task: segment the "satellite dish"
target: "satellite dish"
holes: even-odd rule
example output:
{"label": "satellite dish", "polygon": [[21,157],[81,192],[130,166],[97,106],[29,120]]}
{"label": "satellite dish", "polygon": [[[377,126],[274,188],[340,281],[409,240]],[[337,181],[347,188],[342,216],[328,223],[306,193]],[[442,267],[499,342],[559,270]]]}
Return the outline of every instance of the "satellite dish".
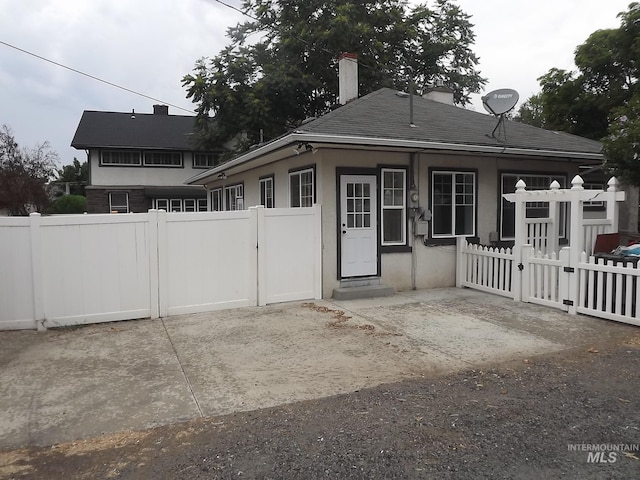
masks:
{"label": "satellite dish", "polygon": [[490,113],[494,115],[501,115],[509,111],[514,108],[519,99],[519,95],[518,92],[512,89],[500,89],[490,92],[481,98],[484,108]]}

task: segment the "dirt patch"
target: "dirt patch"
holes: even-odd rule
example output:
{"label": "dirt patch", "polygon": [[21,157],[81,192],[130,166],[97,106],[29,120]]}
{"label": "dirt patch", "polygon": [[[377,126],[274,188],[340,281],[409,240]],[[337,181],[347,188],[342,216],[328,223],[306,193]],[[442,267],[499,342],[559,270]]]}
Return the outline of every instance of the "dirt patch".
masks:
{"label": "dirt patch", "polygon": [[359,324],[347,323],[354,317],[346,315],[345,311],[337,309],[333,309],[325,306],[318,305],[312,302],[301,304],[302,308],[308,308],[317,312],[329,314],[333,316],[333,319],[327,323],[327,327],[335,329],[346,328],[364,331],[365,333],[380,336],[403,336],[399,333],[377,331],[375,326],[367,323],[363,324]]}

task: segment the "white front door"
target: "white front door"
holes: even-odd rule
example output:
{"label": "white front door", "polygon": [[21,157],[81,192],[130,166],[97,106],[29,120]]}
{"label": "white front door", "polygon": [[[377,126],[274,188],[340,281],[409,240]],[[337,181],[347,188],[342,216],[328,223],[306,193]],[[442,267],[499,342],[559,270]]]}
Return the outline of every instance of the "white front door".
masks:
{"label": "white front door", "polygon": [[341,277],[371,276],[378,274],[377,222],[376,175],[340,175],[340,193],[341,215],[340,219],[341,271]]}

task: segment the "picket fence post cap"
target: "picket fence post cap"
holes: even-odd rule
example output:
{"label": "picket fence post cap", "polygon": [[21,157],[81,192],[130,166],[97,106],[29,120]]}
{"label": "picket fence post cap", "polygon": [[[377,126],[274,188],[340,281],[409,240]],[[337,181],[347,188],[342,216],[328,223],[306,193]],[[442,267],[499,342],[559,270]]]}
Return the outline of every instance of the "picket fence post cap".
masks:
{"label": "picket fence post cap", "polygon": [[607,182],[608,187],[607,191],[612,192],[618,191],[619,183],[616,177],[614,176],[609,179],[608,184]]}
{"label": "picket fence post cap", "polygon": [[560,185],[558,181],[557,180],[553,180],[550,185],[550,189],[552,190],[556,190],[560,189]]}
{"label": "picket fence post cap", "polygon": [[526,184],[521,178],[516,184],[516,192],[521,191],[525,191],[526,189]]}
{"label": "picket fence post cap", "polygon": [[571,184],[572,184],[571,190],[581,190],[585,189],[583,187],[584,181],[580,175],[576,175],[572,180]]}

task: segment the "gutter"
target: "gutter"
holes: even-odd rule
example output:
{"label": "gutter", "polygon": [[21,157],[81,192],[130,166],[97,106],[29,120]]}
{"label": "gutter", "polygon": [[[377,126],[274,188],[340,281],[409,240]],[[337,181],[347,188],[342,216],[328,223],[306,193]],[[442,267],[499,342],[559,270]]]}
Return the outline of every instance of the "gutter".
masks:
{"label": "gutter", "polygon": [[500,146],[456,144],[452,143],[380,138],[349,136],[340,136],[321,134],[306,133],[302,131],[295,131],[243,155],[231,161],[204,172],[188,179],[183,183],[192,184],[240,166],[256,158],[273,152],[279,149],[298,142],[315,142],[341,145],[345,144],[365,146],[381,146],[414,149],[418,151],[439,150],[478,153],[509,154],[519,156],[537,156],[571,158],[586,160],[603,161],[603,156],[599,153],[591,153],[571,151],[540,150]]}

